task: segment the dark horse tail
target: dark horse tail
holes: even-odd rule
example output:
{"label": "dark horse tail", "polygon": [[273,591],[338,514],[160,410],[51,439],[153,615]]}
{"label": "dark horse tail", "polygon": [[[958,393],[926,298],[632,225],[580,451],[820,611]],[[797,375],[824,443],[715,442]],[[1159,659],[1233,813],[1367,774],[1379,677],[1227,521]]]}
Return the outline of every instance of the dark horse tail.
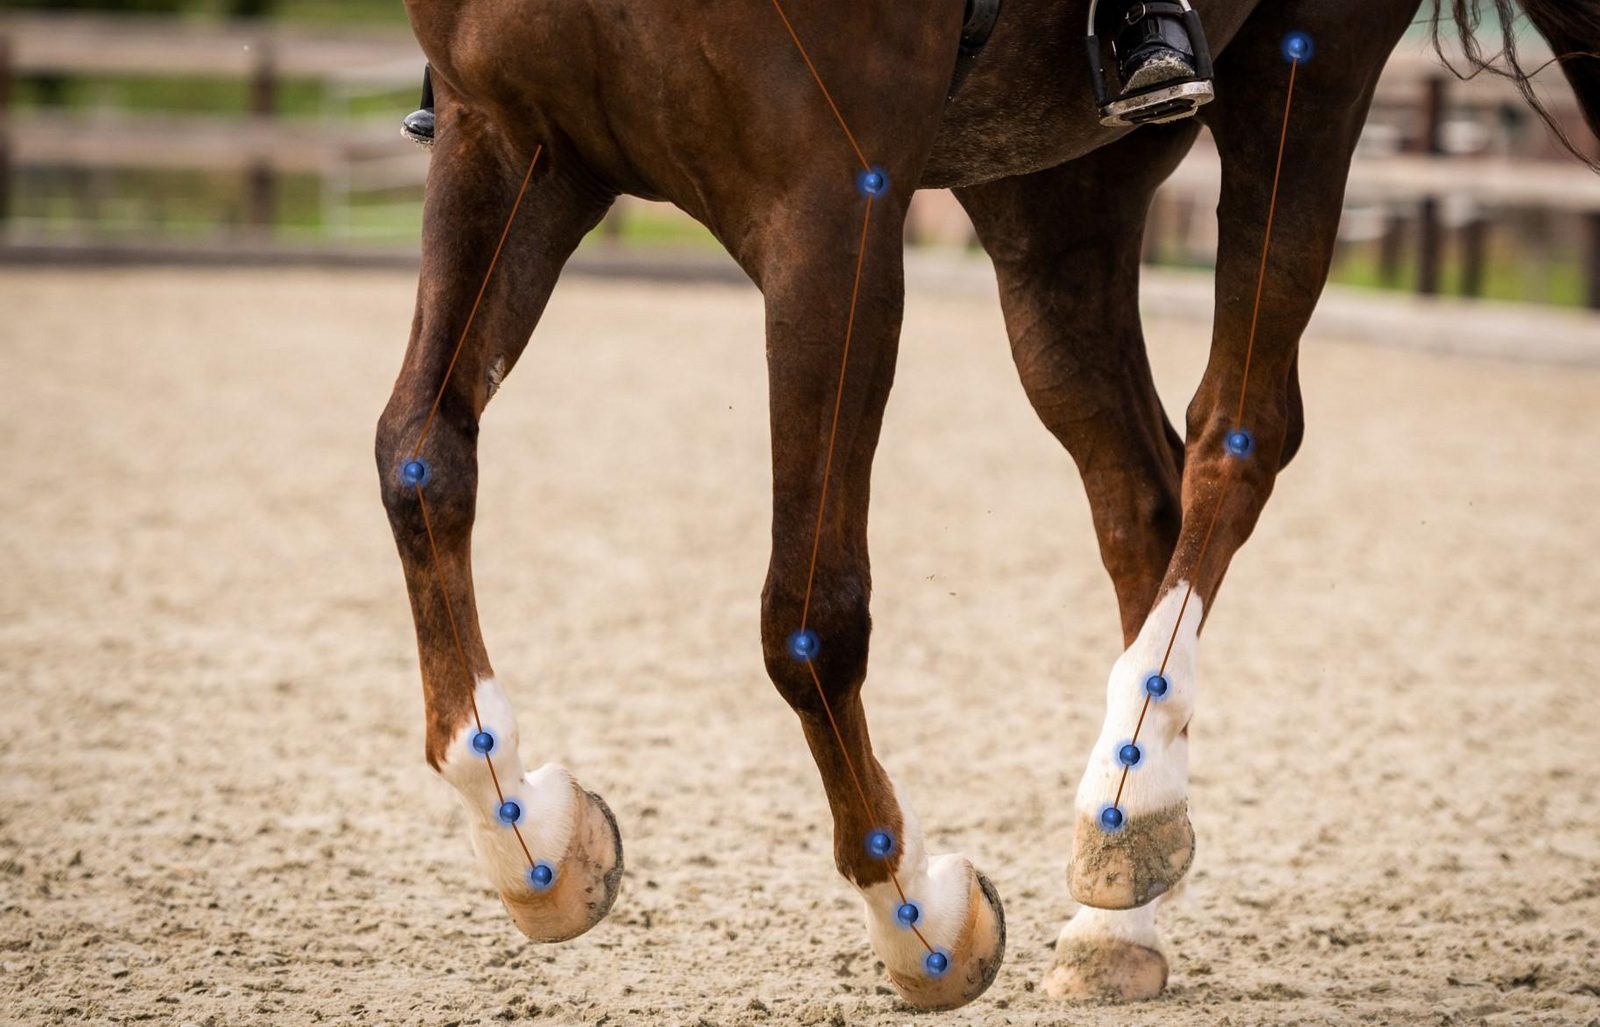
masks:
{"label": "dark horse tail", "polygon": [[[1515,41],[1518,7],[1551,46],[1556,59],[1575,92],[1590,129],[1600,136],[1600,0],[1458,0],[1434,0],[1434,43],[1443,58],[1440,28],[1445,19],[1445,7],[1462,37],[1463,52],[1474,74],[1485,72],[1501,76],[1513,82],[1529,105],[1550,125],[1567,149],[1599,171],[1600,161],[1579,148],[1553,118],[1534,90],[1533,78],[1543,67],[1528,69],[1520,62]],[[1497,52],[1486,54],[1477,32],[1483,21],[1485,7],[1490,7],[1499,18],[1500,44]]]}

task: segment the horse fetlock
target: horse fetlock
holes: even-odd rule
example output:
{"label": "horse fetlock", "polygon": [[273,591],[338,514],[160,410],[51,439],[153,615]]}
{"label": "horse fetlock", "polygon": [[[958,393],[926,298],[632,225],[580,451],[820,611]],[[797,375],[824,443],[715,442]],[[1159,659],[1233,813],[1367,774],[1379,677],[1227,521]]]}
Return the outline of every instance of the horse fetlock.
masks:
{"label": "horse fetlock", "polygon": [[620,836],[612,813],[601,798],[584,790],[566,768],[552,762],[528,773],[518,753],[519,735],[515,716],[501,687],[491,678],[477,684],[474,716],[448,745],[438,771],[455,789],[466,807],[473,848],[489,881],[524,934],[536,941],[561,941],[583,933],[600,920],[615,901],[623,866]]}
{"label": "horse fetlock", "polygon": [[1069,880],[1074,897],[1086,905],[1116,910],[1141,906],[1172,888],[1189,868],[1195,849],[1187,809],[1189,723],[1195,707],[1195,645],[1203,615],[1202,604],[1181,581],[1156,605],[1135,641],[1115,664],[1108,684],[1106,717],[1076,794],[1077,828]]}
{"label": "horse fetlock", "polygon": [[920,828],[913,813],[903,808],[901,834],[889,859],[895,870],[893,879],[858,888],[864,899],[868,932],[875,953],[883,962],[892,985],[908,1003],[925,1010],[953,1009],[973,1001],[992,984],[1004,959],[1005,923],[1003,906],[992,884],[961,854],[946,854],[930,857],[925,854]]}

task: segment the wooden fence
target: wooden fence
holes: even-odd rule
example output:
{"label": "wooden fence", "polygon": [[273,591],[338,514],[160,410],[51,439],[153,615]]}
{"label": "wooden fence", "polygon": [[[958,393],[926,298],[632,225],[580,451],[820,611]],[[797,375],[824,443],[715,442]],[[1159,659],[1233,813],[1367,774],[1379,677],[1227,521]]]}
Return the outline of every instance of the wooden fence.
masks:
{"label": "wooden fence", "polygon": [[[426,156],[400,144],[396,126],[281,119],[279,97],[286,78],[311,78],[343,86],[408,88],[416,84],[423,58],[404,30],[311,31],[267,23],[224,25],[148,19],[35,13],[0,15],[0,224],[9,219],[16,168],[78,168],[196,170],[239,175],[245,184],[245,222],[258,227],[274,223],[281,175],[314,174],[345,189],[419,187],[426,172]],[[1416,46],[1407,45],[1386,70],[1375,105],[1375,119],[1390,128],[1386,143],[1359,154],[1351,175],[1350,198],[1391,211],[1382,249],[1385,274],[1393,274],[1404,257],[1398,225],[1411,223],[1417,290],[1438,293],[1445,251],[1452,242],[1459,250],[1464,292],[1481,291],[1486,247],[1498,212],[1525,208],[1560,211],[1581,221],[1587,240],[1586,280],[1589,305],[1600,310],[1600,177],[1571,160],[1529,159],[1529,147],[1452,156],[1451,126],[1503,116],[1522,107],[1513,89],[1491,75],[1458,82]],[[248,82],[249,114],[243,118],[11,110],[16,77],[44,74],[226,77]],[[1221,187],[1215,158],[1203,142],[1165,188],[1152,221],[1152,244],[1173,227],[1199,224]],[[965,226],[948,196],[919,196],[910,235],[940,221]],[[1563,123],[1579,128],[1579,113],[1564,87],[1552,90],[1552,109]],[[1447,228],[1442,212],[1447,203],[1478,212],[1454,229]],[[1537,158],[1553,156],[1542,134],[1531,133]]]}

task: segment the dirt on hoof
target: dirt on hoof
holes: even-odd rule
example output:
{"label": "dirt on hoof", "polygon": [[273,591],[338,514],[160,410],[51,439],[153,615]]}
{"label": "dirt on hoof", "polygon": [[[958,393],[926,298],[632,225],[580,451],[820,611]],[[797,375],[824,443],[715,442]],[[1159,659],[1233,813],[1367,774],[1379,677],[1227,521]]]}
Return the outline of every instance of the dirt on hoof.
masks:
{"label": "dirt on hoof", "polygon": [[1152,815],[1130,817],[1121,828],[1111,833],[1103,829],[1093,817],[1079,815],[1069,880],[1072,896],[1083,905],[1104,909],[1122,910],[1143,906],[1171,889],[1187,872],[1194,858],[1194,836],[1185,804]]}
{"label": "dirt on hoof", "polygon": [[1090,942],[1079,939],[1063,939],[1057,943],[1055,961],[1044,977],[1041,987],[1047,996],[1058,999],[1109,1002],[1134,1002],[1154,998],[1165,988],[1168,976],[1168,961],[1159,951],[1129,942],[1109,939],[1099,942]]}

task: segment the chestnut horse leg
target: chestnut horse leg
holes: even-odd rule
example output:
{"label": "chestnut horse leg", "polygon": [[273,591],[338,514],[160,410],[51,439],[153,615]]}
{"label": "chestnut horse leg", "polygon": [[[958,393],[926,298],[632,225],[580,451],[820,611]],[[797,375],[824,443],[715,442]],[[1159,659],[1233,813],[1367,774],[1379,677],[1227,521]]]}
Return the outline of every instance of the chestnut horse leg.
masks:
{"label": "chestnut horse leg", "polygon": [[766,301],[774,482],[772,555],[763,595],[762,634],[766,665],[776,688],[796,713],[819,770],[835,824],[835,865],[865,898],[869,936],[895,987],[908,1002],[925,1009],[953,1008],[977,998],[994,979],[1004,952],[1004,919],[997,896],[968,860],[958,855],[930,856],[904,791],[896,787],[873,753],[860,692],[867,672],[870,580],[867,529],[871,465],[893,376],[903,307],[902,232],[908,190],[867,198],[857,193],[854,169],[845,161],[834,178],[773,206],[785,212],[764,232],[757,273]]}
{"label": "chestnut horse leg", "polygon": [[469,552],[477,482],[476,441],[484,406],[528,341],[566,258],[611,202],[582,185],[558,151],[542,150],[480,303],[478,294],[529,167],[534,148],[513,143],[483,119],[452,105],[447,86],[440,85],[439,132],[429,175],[417,313],[402,368],[377,430],[376,453],[383,497],[402,562],[416,627],[426,706],[426,760],[457,790],[466,806],[475,850],[515,924],[534,941],[560,941],[583,933],[602,918],[614,901],[622,870],[620,839],[611,813],[598,797],[584,791],[564,768],[550,763],[528,774],[521,763],[516,718],[488,660],[475,609]]}
{"label": "chestnut horse leg", "polygon": [[[1270,494],[1276,475],[1295,453],[1304,431],[1297,371],[1298,345],[1330,268],[1350,160],[1385,57],[1403,32],[1413,5],[1370,11],[1362,34],[1348,32],[1349,5],[1333,0],[1301,0],[1259,8],[1217,65],[1218,101],[1202,115],[1217,140],[1223,170],[1216,316],[1210,361],[1188,411],[1180,532],[1152,608],[1110,676],[1106,720],[1079,786],[1071,890],[1083,905],[1112,910],[1140,910],[1173,887],[1189,868],[1195,846],[1187,808],[1187,739],[1196,701],[1196,646],[1199,630],[1232,557],[1248,538]],[[1285,56],[1285,39],[1294,31],[1341,42],[1295,66]],[[1271,246],[1263,276],[1262,260],[1290,82],[1294,83]]]}
{"label": "chestnut horse leg", "polygon": [[[1189,124],[1144,128],[1111,146],[1054,169],[958,191],[995,266],[1014,359],[1037,415],[1075,459],[1088,493],[1103,560],[1116,589],[1126,645],[1132,643],[1155,600],[1180,528],[1181,441],[1165,416],[1151,376],[1137,305],[1143,227],[1152,194],[1190,147],[1199,129]],[[1118,913],[1084,907],[1060,933],[1055,963],[1043,982],[1045,991],[1055,997],[1134,999],[1152,997],[1164,987],[1168,967],[1158,945],[1153,907]]]}

